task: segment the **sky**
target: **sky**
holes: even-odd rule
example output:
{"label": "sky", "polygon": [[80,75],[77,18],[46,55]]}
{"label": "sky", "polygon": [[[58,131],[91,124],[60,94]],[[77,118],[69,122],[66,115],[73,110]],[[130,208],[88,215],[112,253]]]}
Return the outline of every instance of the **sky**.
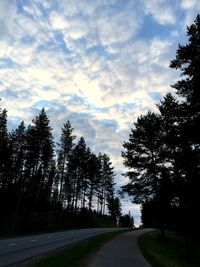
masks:
{"label": "sky", "polygon": [[[150,111],[157,111],[155,104],[168,92],[173,90],[170,86],[177,80],[179,75],[176,71],[169,68],[169,61],[174,59],[178,43],[186,43],[186,26],[191,24],[200,10],[200,0],[72,0],[0,0],[0,89],[1,107],[8,109],[8,125],[10,130],[17,127],[22,120],[28,125],[31,121],[40,111],[44,106],[50,119],[55,139],[59,139],[61,126],[69,119],[77,137],[83,136],[88,146],[96,153],[108,153],[115,168],[116,174],[117,190],[129,180],[120,174],[126,171],[121,157],[122,145],[124,141],[128,141],[130,131],[139,116]],[[140,207],[128,201],[122,200],[123,213],[130,211],[138,225],[140,222]]]}

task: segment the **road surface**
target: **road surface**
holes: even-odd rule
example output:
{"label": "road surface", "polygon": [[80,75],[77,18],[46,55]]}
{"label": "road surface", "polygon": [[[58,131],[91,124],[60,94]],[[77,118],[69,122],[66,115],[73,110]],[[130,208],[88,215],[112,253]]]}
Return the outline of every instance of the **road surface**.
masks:
{"label": "road surface", "polygon": [[105,244],[92,258],[88,259],[88,263],[87,267],[151,267],[151,266],[145,259],[141,253],[138,247],[137,242],[138,237],[142,234],[145,233],[151,229],[145,229],[143,230],[138,230],[125,233],[118,236],[114,238],[110,241]]}
{"label": "road surface", "polygon": [[0,240],[0,267],[10,266],[21,262],[21,263],[30,259],[41,255],[49,252],[56,249],[75,243],[93,236],[103,233],[117,231],[123,228],[91,228],[93,229],[88,229],[72,230],[54,233],[44,234],[31,236]]}

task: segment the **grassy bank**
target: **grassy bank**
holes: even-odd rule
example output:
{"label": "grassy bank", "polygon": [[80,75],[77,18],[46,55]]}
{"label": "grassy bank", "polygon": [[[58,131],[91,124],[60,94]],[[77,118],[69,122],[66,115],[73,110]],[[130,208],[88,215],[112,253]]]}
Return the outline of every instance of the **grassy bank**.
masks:
{"label": "grassy bank", "polygon": [[192,260],[189,262],[186,258],[186,254],[185,243],[183,237],[174,232],[168,231],[166,232],[167,238],[165,241],[160,239],[159,232],[160,231],[156,230],[143,235],[140,237],[138,241],[140,249],[145,257],[150,263],[154,267],[200,267],[200,245],[193,243],[191,247],[192,249]]}
{"label": "grassy bank", "polygon": [[109,233],[102,234],[91,238],[81,242],[78,244],[71,246],[70,247],[58,252],[54,253],[47,257],[43,258],[40,260],[30,265],[32,267],[83,267],[86,262],[88,257],[98,249],[104,242],[109,240],[114,237],[120,234],[129,231],[127,230],[124,230],[120,231]]}

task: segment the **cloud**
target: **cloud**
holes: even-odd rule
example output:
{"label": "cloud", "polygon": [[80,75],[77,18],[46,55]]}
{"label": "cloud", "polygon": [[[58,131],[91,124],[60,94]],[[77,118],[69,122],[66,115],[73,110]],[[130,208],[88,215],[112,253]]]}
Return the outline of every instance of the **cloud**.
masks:
{"label": "cloud", "polygon": [[174,24],[176,21],[176,16],[174,11],[170,5],[169,6],[169,1],[163,0],[147,0],[149,1],[144,1],[145,11],[146,14],[151,14],[155,20],[161,24],[165,25],[166,24]]}
{"label": "cloud", "polygon": [[185,0],[181,0],[180,6],[185,12],[185,17],[182,24],[184,31],[186,27],[186,26],[190,26],[194,21],[195,18],[200,11],[200,2],[197,0],[191,0],[189,1]]}
{"label": "cloud", "polygon": [[[177,77],[174,71],[168,68],[169,61],[175,52],[177,44],[177,33],[180,39],[186,34],[181,32],[176,17],[181,15],[177,12],[177,4],[173,6],[167,1],[156,0],[142,1],[116,1],[112,0],[104,1],[80,1],[76,0],[70,1],[61,0],[57,1],[38,0],[28,1],[19,1],[16,9],[16,2],[1,0],[0,5],[0,12],[2,20],[0,31],[4,36],[0,41],[0,92],[3,105],[7,108],[11,127],[17,126],[18,122],[23,119],[28,124],[44,105],[50,117],[55,137],[58,140],[63,122],[70,120],[77,136],[84,136],[88,145],[96,152],[109,153],[116,169],[119,185],[128,182],[119,174],[125,171],[121,157],[122,144],[128,137],[131,128],[139,115],[144,114],[149,110],[156,111],[155,102],[167,92]],[[153,18],[155,27],[159,26],[154,36],[147,37],[143,34],[145,29],[149,29],[147,24]],[[189,5],[184,1],[180,1],[180,8],[192,14],[197,6],[197,0]],[[5,15],[6,10],[10,11],[9,16]]]}
{"label": "cloud", "polygon": [[0,40],[4,38],[4,40],[6,36],[10,31],[10,26],[12,22],[11,21],[13,16],[16,12],[16,4],[15,0],[11,0],[9,1],[5,0],[1,0],[0,3]]}

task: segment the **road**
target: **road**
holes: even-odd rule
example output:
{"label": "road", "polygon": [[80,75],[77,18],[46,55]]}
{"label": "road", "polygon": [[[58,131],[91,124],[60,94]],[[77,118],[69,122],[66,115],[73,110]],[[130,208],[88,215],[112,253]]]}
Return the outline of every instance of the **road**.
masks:
{"label": "road", "polygon": [[139,236],[151,230],[152,229],[145,229],[141,230],[138,230],[125,233],[118,236],[107,242],[92,258],[88,259],[88,263],[87,267],[151,267],[151,266],[146,260],[143,256],[139,249],[137,242]]}
{"label": "road", "polygon": [[117,231],[123,228],[93,228],[89,229],[72,230],[54,233],[45,234],[30,236],[7,239],[0,240],[0,267],[10,266],[21,262],[21,263],[30,259],[41,255],[49,252],[56,249],[61,248],[80,241],[99,234],[109,232]]}

